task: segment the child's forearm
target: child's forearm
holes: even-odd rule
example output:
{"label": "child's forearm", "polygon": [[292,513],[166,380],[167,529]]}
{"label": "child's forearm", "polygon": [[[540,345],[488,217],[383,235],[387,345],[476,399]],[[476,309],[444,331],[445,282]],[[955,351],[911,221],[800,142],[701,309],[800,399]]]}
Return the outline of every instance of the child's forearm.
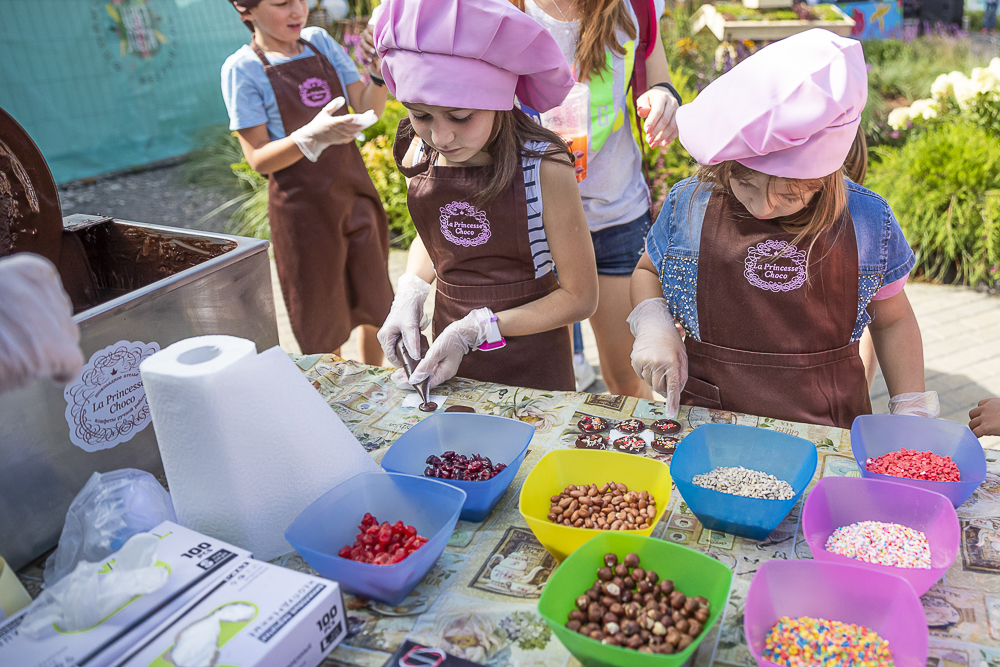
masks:
{"label": "child's forearm", "polygon": [[290,136],[270,142],[264,125],[262,125],[238,131],[241,146],[248,163],[252,169],[262,174],[269,174],[294,164],[305,157]]}
{"label": "child's forearm", "polygon": [[632,276],[630,284],[630,300],[633,308],[646,299],[664,297],[658,274],[648,255],[644,252]]}
{"label": "child's forearm", "polygon": [[869,308],[873,318],[870,328],[877,357],[883,373],[890,396],[911,392],[925,392],[922,342],[919,326],[904,292],[900,293],[883,301],[873,301]]}
{"label": "child's forearm", "polygon": [[551,293],[537,300],[521,306],[496,313],[500,330],[504,336],[514,336],[529,335],[554,329],[587,319],[596,311],[596,299],[592,299],[587,295],[577,294],[564,287],[560,287]]}
{"label": "child's forearm", "polygon": [[348,97],[350,102],[351,108],[357,113],[362,113],[370,109],[374,110],[377,115],[381,116],[384,110],[387,99],[387,88],[384,86],[378,86],[373,83],[371,83],[366,86],[360,80],[347,86]]}
{"label": "child's forearm", "polygon": [[432,261],[418,234],[412,243],[407,256],[406,272],[413,274],[430,284],[435,280],[435,272]]}

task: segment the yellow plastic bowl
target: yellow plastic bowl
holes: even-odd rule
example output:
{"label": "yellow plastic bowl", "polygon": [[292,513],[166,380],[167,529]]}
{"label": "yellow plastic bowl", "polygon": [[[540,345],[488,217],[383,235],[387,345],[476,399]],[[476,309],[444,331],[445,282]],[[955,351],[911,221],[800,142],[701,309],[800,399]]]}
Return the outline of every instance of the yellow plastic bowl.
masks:
{"label": "yellow plastic bowl", "polygon": [[668,465],[642,456],[611,451],[566,449],[553,451],[544,456],[529,473],[521,489],[519,500],[519,510],[536,537],[552,556],[560,562],[579,547],[602,531],[555,524],[547,519],[551,497],[560,493],[569,484],[581,485],[595,483],[599,485],[612,480],[624,484],[631,490],[650,492],[655,498],[657,511],[647,530],[615,531],[627,534],[649,536],[669,504],[672,482]]}

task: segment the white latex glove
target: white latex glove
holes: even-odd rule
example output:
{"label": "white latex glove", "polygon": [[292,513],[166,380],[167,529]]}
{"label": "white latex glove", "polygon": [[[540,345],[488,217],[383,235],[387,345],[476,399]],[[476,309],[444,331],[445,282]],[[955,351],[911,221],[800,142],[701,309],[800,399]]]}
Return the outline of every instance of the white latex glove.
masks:
{"label": "white latex glove", "polygon": [[889,414],[918,416],[932,418],[937,418],[940,414],[940,405],[937,391],[926,391],[924,392],[916,392],[902,393],[892,397],[889,402]]}
{"label": "white latex glove", "polygon": [[54,265],[42,256],[26,253],[19,253],[0,260],[0,393],[23,386],[38,378],[51,377],[65,384],[79,373],[84,362],[79,346],[80,332],[72,318],[73,312],[71,301],[63,289],[59,275]]}
{"label": "white latex glove", "polygon": [[398,280],[396,292],[390,311],[378,333],[377,337],[388,360],[396,367],[403,367],[403,361],[396,356],[395,346],[396,340],[402,336],[405,347],[412,359],[419,359],[421,355],[421,343],[420,338],[421,330],[427,327],[429,322],[424,312],[424,304],[430,292],[431,285],[412,273],[403,273]]}
{"label": "white latex glove", "polygon": [[307,159],[315,163],[323,151],[331,145],[345,144],[357,139],[363,139],[362,130],[377,122],[378,117],[372,109],[362,114],[349,114],[337,116],[331,115],[346,103],[343,96],[334,99],[321,109],[312,120],[289,135]]}
{"label": "white latex glove", "polygon": [[635,307],[627,319],[635,339],[631,356],[632,366],[637,375],[650,384],[653,389],[665,397],[665,414],[671,418],[675,417],[678,411],[681,391],[686,383],[688,375],[688,367],[686,351],[665,298],[651,298],[643,301]]}
{"label": "white latex glove", "polygon": [[102,565],[80,560],[73,572],[45,590],[29,607],[19,631],[31,637],[41,638],[52,631],[53,622],[63,631],[76,632],[96,625],[135,596],[154,592],[165,584],[169,576],[167,568],[155,567],[158,538],[150,533],[142,533],[132,536],[114,556],[115,565],[110,572],[99,575]]}
{"label": "white latex glove", "polygon": [[435,338],[428,351],[409,378],[410,384],[414,386],[428,378],[428,388],[433,388],[455,375],[465,355],[486,341],[490,328],[490,322],[494,315],[490,308],[481,308],[472,311],[465,317],[450,324]]}

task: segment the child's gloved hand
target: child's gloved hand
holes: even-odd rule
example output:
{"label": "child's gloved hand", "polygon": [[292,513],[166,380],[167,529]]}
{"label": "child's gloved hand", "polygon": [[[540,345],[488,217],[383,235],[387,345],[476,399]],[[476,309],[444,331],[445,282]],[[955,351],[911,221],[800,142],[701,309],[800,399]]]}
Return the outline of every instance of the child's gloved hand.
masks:
{"label": "child's gloved hand", "polygon": [[404,272],[397,281],[397,289],[390,311],[377,335],[378,339],[389,362],[398,367],[403,367],[403,362],[398,357],[395,350],[396,340],[402,337],[407,351],[412,359],[419,359],[421,355],[420,333],[429,323],[424,312],[424,304],[431,288],[430,284],[413,274]]}
{"label": "child's gloved hand", "polygon": [[375,121],[365,125],[366,117],[352,114],[337,116],[331,115],[346,103],[344,97],[337,97],[321,109],[312,120],[289,135],[307,159],[315,163],[323,151],[329,146],[345,144],[353,141],[362,130]]}
{"label": "child's gloved hand", "polygon": [[976,407],[971,410],[969,414],[970,418],[969,427],[977,437],[981,437],[991,435],[1000,435],[1000,398],[993,397],[981,400]]}
{"label": "child's gloved hand", "polygon": [[632,366],[637,375],[650,384],[653,389],[665,397],[665,414],[671,418],[677,415],[681,392],[688,379],[688,365],[686,351],[665,298],[651,298],[643,301],[635,307],[627,319],[635,340],[631,356]]}
{"label": "child's gloved hand", "polygon": [[911,392],[898,394],[889,400],[889,413],[896,415],[905,415],[937,418],[940,414],[940,405],[937,391],[927,391],[925,392]]}
{"label": "child's gloved hand", "polygon": [[458,370],[464,356],[487,340],[491,319],[495,314],[488,308],[481,308],[472,311],[465,317],[450,324],[437,336],[409,379],[410,384],[415,386],[428,379],[428,388],[432,388],[453,377]]}
{"label": "child's gloved hand", "polygon": [[18,388],[37,378],[50,377],[61,382],[68,382],[80,372],[84,361],[79,345],[80,333],[74,320],[71,301],[64,291],[56,268],[47,260],[37,255],[26,253],[19,253],[0,260],[0,370],[0,392]]}

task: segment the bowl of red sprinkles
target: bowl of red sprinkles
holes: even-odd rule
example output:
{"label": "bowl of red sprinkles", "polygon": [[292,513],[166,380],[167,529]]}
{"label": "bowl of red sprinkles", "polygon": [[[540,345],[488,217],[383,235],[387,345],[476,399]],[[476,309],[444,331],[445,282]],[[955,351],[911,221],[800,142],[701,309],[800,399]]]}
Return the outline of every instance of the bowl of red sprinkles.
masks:
{"label": "bowl of red sprinkles", "polygon": [[985,478],[986,462],[983,448],[971,430],[962,424],[923,417],[895,415],[861,415],[853,422],[851,430],[851,445],[862,477],[895,481],[942,494],[957,508],[968,499]]}

